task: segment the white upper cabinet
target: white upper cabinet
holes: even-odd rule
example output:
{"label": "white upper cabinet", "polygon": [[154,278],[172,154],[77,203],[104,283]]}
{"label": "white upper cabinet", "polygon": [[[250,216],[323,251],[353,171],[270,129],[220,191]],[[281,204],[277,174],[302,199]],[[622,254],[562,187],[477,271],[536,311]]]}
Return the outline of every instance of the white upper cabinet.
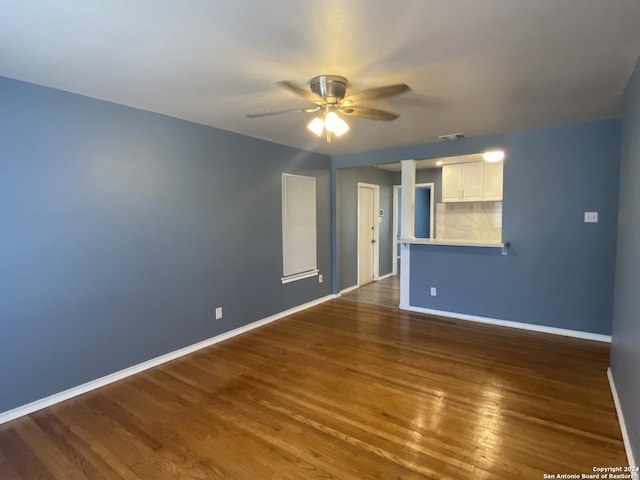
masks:
{"label": "white upper cabinet", "polygon": [[503,195],[503,161],[493,163],[485,163],[484,168],[484,177],[483,196],[484,200],[502,201]]}
{"label": "white upper cabinet", "polygon": [[461,164],[462,188],[462,201],[483,201],[483,188],[484,166],[483,162],[475,162],[473,163],[469,163]]}
{"label": "white upper cabinet", "polygon": [[443,166],[442,171],[442,198],[443,202],[453,202],[490,201],[502,200],[502,162],[495,163],[477,162],[448,165]]}
{"label": "white upper cabinet", "polygon": [[447,165],[442,167],[442,198],[443,202],[454,202],[461,201],[462,178],[461,175],[461,164],[456,164],[452,165]]}

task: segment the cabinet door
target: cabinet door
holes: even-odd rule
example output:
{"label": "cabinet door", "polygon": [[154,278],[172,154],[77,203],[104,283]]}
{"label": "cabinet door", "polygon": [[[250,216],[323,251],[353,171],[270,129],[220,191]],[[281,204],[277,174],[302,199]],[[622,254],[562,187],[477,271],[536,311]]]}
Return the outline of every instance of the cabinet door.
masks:
{"label": "cabinet door", "polygon": [[484,164],[484,200],[502,201],[503,195],[502,193],[503,189],[503,162],[489,163]]}
{"label": "cabinet door", "polygon": [[457,164],[453,165],[446,165],[442,167],[442,198],[443,202],[456,202],[461,200],[461,164]]}
{"label": "cabinet door", "polygon": [[474,162],[470,163],[461,164],[462,180],[462,201],[483,201],[483,180],[484,166],[483,162]]}

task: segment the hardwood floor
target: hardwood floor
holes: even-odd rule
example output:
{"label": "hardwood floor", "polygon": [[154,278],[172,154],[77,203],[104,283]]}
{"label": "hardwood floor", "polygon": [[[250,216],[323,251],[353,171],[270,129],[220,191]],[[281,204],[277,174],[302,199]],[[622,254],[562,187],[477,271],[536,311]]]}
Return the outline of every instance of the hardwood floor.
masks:
{"label": "hardwood floor", "polygon": [[400,300],[400,284],[399,275],[391,276],[379,281],[372,282],[345,295],[341,296],[341,299],[351,301],[362,303],[366,303],[397,308]]}
{"label": "hardwood floor", "polygon": [[609,347],[601,343],[420,315],[383,307],[334,300],[69,401],[0,426],[0,479],[5,480],[48,479],[152,480],[175,479],[437,479],[542,479],[544,473],[592,473],[593,466],[618,466],[627,463],[606,375]]}

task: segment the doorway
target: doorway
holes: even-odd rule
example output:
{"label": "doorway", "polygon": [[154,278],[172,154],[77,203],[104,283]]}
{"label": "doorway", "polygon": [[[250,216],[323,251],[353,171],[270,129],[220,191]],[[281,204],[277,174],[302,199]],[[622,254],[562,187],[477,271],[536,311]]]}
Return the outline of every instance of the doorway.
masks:
{"label": "doorway", "polygon": [[[435,190],[433,182],[416,184],[415,189],[414,216],[415,220],[414,227],[414,236],[418,238],[435,239],[434,221],[435,217],[434,212],[435,208],[434,199],[434,194]],[[398,240],[401,236],[401,185],[394,185],[393,196],[393,227],[392,258],[393,274],[397,275],[399,270],[400,256],[400,248]]]}
{"label": "doorway", "polygon": [[362,286],[377,280],[379,276],[379,201],[380,186],[376,185],[358,182],[357,231],[357,285]]}

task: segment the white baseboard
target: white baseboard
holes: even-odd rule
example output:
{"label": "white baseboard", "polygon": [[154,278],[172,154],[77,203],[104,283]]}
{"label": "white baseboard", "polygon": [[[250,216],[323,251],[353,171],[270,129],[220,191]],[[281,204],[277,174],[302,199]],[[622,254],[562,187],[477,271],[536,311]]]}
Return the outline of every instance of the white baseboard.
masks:
{"label": "white baseboard", "polygon": [[340,290],[336,296],[337,297],[344,295],[359,288],[359,284],[358,286],[357,284],[350,287]]}
{"label": "white baseboard", "polygon": [[401,305],[400,308],[409,311],[453,318],[463,320],[520,329],[571,337],[602,342],[611,343],[611,336],[607,335],[593,333],[531,324],[512,321],[502,320],[460,313],[450,312],[412,306],[411,305],[405,306]]}
{"label": "white baseboard", "polygon": [[298,312],[307,309],[334,298],[334,294],[326,296],[256,321],[194,344],[149,360],[77,386],[5,412],[0,413],[0,425],[20,417],[75,397],[162,364],[231,338]]}
{"label": "white baseboard", "polygon": [[628,463],[630,467],[635,468],[637,465],[635,461],[631,447],[630,439],[627,431],[623,413],[616,387],[610,367],[607,370],[607,375],[617,414],[627,458]]}
{"label": "white baseboard", "polygon": [[396,274],[392,272],[387,274],[386,274],[377,278],[376,281],[379,281],[385,279],[394,275]]}
{"label": "white baseboard", "polygon": [[[336,294],[336,298],[340,296],[344,295],[361,287],[361,286],[356,284],[356,285],[351,286],[341,290]],[[388,274],[386,274],[375,279],[374,281],[379,281],[394,275],[396,274],[392,272]]]}

